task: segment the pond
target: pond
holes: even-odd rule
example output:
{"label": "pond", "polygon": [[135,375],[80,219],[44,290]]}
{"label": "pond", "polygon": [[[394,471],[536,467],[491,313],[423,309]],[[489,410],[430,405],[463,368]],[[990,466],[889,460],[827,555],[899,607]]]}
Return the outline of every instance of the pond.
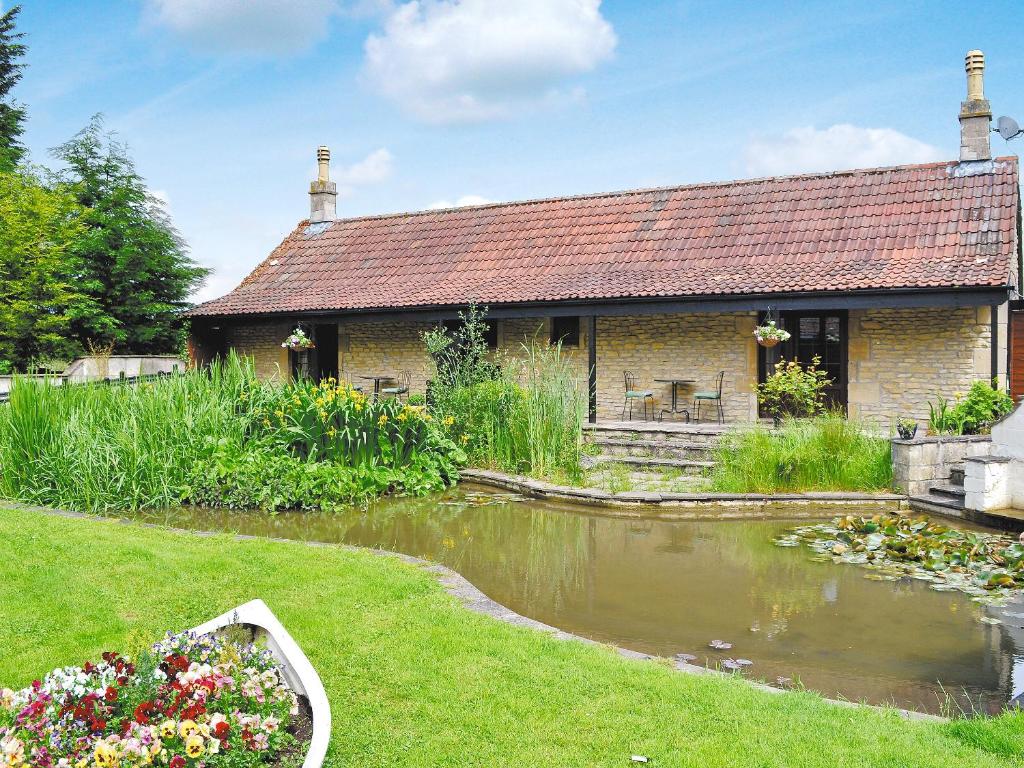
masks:
{"label": "pond", "polygon": [[[995,713],[1024,688],[1024,600],[997,607],[980,605],[961,593],[935,591],[919,580],[875,581],[859,566],[814,561],[809,548],[781,548],[772,543],[781,532],[804,522],[779,519],[668,522],[607,516],[589,510],[488,493],[464,486],[427,499],[384,499],[367,508],[332,514],[292,513],[271,516],[258,512],[193,509],[140,513],[142,519],[174,526],[384,548],[444,563],[457,571],[493,599],[519,613],[582,636],[667,658],[683,652],[697,657],[692,663],[716,666],[729,658],[752,661],[742,674],[771,683],[787,679],[829,696],[938,713],[951,711]],[[708,646],[713,639],[731,643],[731,649],[716,650]],[[840,511],[822,509],[823,518]]]}

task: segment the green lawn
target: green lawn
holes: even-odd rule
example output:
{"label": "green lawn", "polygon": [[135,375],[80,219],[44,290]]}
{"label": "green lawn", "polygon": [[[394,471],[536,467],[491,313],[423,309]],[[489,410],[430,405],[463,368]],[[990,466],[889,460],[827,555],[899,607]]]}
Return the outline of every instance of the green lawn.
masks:
{"label": "green lawn", "polygon": [[21,686],[53,667],[96,658],[103,649],[136,649],[169,629],[184,629],[256,596],[265,600],[297,639],[320,672],[332,703],[334,734],[328,765],[559,766],[626,766],[632,754],[648,755],[655,766],[1016,766],[1024,748],[1024,716],[946,724],[906,722],[893,713],[835,707],[810,694],[770,695],[736,681],[679,674],[657,663],[626,661],[609,650],[555,639],[474,614],[449,597],[429,574],[396,560],[334,548],[190,535],[132,525],[62,518],[0,508],[0,685]]}

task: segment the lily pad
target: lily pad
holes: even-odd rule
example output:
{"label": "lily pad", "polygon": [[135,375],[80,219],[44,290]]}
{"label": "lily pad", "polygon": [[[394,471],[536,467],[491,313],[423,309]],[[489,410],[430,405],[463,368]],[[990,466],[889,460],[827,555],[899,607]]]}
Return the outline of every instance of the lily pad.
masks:
{"label": "lily pad", "polygon": [[685,663],[689,663],[697,659],[696,655],[685,653],[679,653],[674,655],[674,660]]}
{"label": "lily pad", "polygon": [[727,650],[732,648],[732,643],[721,640],[714,639],[716,640],[712,640],[708,643],[709,647],[719,650]]}

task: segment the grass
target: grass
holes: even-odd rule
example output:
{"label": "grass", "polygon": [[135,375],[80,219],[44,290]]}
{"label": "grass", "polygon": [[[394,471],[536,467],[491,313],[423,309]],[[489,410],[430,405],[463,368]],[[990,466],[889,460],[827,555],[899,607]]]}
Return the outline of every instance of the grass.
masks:
{"label": "grass", "polygon": [[264,599],[302,646],[322,676],[333,710],[333,740],[326,765],[467,766],[622,766],[634,754],[647,755],[655,766],[914,766],[1017,766],[1024,746],[1024,715],[947,723],[907,722],[892,712],[836,707],[809,693],[774,695],[756,690],[741,681],[679,674],[662,664],[627,660],[604,648],[560,640],[469,612],[448,595],[430,574],[394,559],[339,548],[186,534],[103,521],[61,518],[23,510],[0,509],[0,685],[22,686],[57,665],[80,663],[106,649],[137,649],[168,629],[187,628],[253,597]]}
{"label": "grass", "polygon": [[778,430],[756,427],[724,435],[714,452],[715,467],[710,478],[710,489],[717,492],[736,493],[770,493],[792,491],[888,491],[892,484],[891,449],[889,441],[874,435],[868,426],[838,414],[827,414],[810,419],[786,419]]}

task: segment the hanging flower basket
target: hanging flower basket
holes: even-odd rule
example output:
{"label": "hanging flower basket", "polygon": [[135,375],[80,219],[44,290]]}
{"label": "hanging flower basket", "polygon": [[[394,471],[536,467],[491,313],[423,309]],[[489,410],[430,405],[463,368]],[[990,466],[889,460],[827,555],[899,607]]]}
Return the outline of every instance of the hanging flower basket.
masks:
{"label": "hanging flower basket", "polygon": [[769,320],[763,325],[759,326],[755,329],[754,334],[757,343],[763,347],[770,348],[775,346],[779,343],[788,340],[792,335],[784,329],[778,327],[774,320]]}
{"label": "hanging flower basket", "polygon": [[315,348],[314,342],[310,339],[302,328],[297,328],[283,341],[280,347],[294,351],[301,351]]}

